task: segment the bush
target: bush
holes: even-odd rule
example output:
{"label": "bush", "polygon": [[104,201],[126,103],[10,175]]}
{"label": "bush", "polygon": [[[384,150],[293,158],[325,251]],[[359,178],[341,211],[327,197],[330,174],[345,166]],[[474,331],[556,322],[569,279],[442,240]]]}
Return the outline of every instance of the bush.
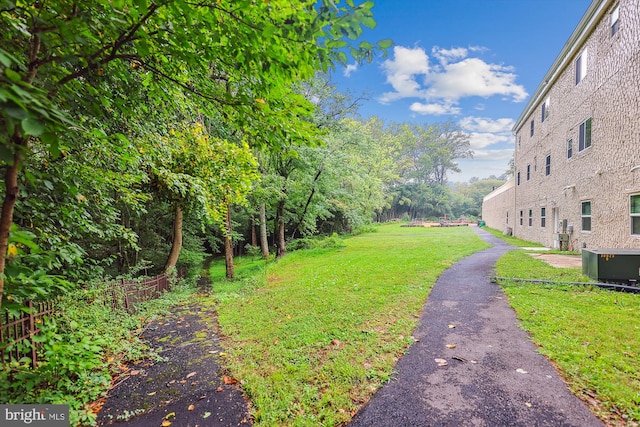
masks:
{"label": "bush", "polygon": [[332,248],[337,249],[345,247],[345,245],[342,238],[335,233],[330,236],[320,237],[308,237],[294,240],[288,243],[287,244],[287,250],[291,251],[315,249],[327,249]]}

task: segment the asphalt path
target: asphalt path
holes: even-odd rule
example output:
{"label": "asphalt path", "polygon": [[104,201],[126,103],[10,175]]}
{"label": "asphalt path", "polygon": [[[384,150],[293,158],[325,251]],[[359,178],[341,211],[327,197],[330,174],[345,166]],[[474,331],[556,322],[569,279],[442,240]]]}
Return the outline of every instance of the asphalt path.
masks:
{"label": "asphalt path", "polygon": [[352,420],[350,427],[453,426],[570,426],[582,427],[603,425],[588,409],[585,404],[573,395],[546,358],[540,354],[526,333],[518,327],[518,322],[499,286],[490,282],[494,263],[506,252],[514,248],[479,228],[473,227],[479,235],[494,246],[463,259],[443,273],[430,293],[418,326],[414,333],[415,342],[397,364],[394,376]]}

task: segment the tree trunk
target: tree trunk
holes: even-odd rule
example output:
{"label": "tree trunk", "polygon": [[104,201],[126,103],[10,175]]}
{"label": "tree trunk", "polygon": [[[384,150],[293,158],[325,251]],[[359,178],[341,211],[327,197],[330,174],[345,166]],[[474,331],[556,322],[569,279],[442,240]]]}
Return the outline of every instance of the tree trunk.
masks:
{"label": "tree trunk", "polygon": [[235,276],[234,267],[232,237],[231,209],[231,207],[227,204],[227,209],[225,229],[224,235],[225,257],[226,273],[226,277],[230,279]]}
{"label": "tree trunk", "polygon": [[277,245],[276,257],[278,258],[282,257],[286,255],[285,227],[285,218],[284,211],[285,199],[283,198],[279,200],[277,210],[277,217],[278,221],[277,228]]}
{"label": "tree trunk", "polygon": [[269,255],[269,249],[267,233],[266,214],[266,208],[265,203],[261,203],[260,206],[259,220],[260,234],[260,243],[261,247],[262,255],[264,259],[268,259]]}
{"label": "tree trunk", "polygon": [[0,216],[0,309],[2,299],[4,292],[5,281],[4,276],[6,265],[9,242],[9,236],[13,220],[13,215],[19,192],[18,181],[18,173],[23,159],[20,153],[25,152],[27,144],[27,139],[16,134],[13,138],[13,142],[16,146],[16,153],[12,164],[7,166],[4,179],[5,183],[5,193]]}
{"label": "tree trunk", "polygon": [[175,212],[173,228],[173,238],[171,250],[165,266],[165,272],[175,267],[179,258],[180,253],[182,246],[182,242],[183,238],[182,233],[183,217],[183,213],[180,206],[177,202],[175,205]]}
{"label": "tree trunk", "polygon": [[250,222],[251,226],[251,246],[256,247],[257,247],[258,243],[257,242],[257,235],[256,230],[255,215],[253,214],[252,213]]}

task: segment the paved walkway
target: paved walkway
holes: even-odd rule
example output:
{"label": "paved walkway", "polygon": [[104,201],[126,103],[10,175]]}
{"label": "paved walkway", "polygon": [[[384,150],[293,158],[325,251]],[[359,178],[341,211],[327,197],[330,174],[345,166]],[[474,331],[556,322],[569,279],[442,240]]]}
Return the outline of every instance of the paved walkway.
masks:
{"label": "paved walkway", "polygon": [[495,246],[465,258],[443,273],[432,290],[414,336],[418,340],[399,361],[394,378],[378,391],[366,407],[359,412],[351,423],[350,427],[453,426],[571,426],[582,427],[603,425],[568,389],[546,358],[538,353],[536,347],[519,327],[515,316],[499,286],[490,282],[493,266],[500,256],[513,248],[483,230],[474,227],[481,237]]}

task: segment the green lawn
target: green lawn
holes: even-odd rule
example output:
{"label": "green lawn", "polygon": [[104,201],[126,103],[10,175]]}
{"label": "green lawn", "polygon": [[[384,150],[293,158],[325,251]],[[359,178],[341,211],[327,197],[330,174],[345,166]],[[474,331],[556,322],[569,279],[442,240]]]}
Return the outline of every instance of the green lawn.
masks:
{"label": "green lawn", "polygon": [[[257,426],[285,425],[332,426],[348,421],[355,412],[392,373],[394,365],[412,341],[411,335],[430,290],[441,272],[463,257],[488,246],[470,228],[404,228],[397,224],[380,226],[377,232],[346,239],[343,248],[293,252],[265,268],[262,277],[232,281],[215,280],[214,287],[221,329],[226,338],[226,364],[235,377],[240,380],[252,403]],[[213,265],[211,278],[220,277],[220,266]]]}

